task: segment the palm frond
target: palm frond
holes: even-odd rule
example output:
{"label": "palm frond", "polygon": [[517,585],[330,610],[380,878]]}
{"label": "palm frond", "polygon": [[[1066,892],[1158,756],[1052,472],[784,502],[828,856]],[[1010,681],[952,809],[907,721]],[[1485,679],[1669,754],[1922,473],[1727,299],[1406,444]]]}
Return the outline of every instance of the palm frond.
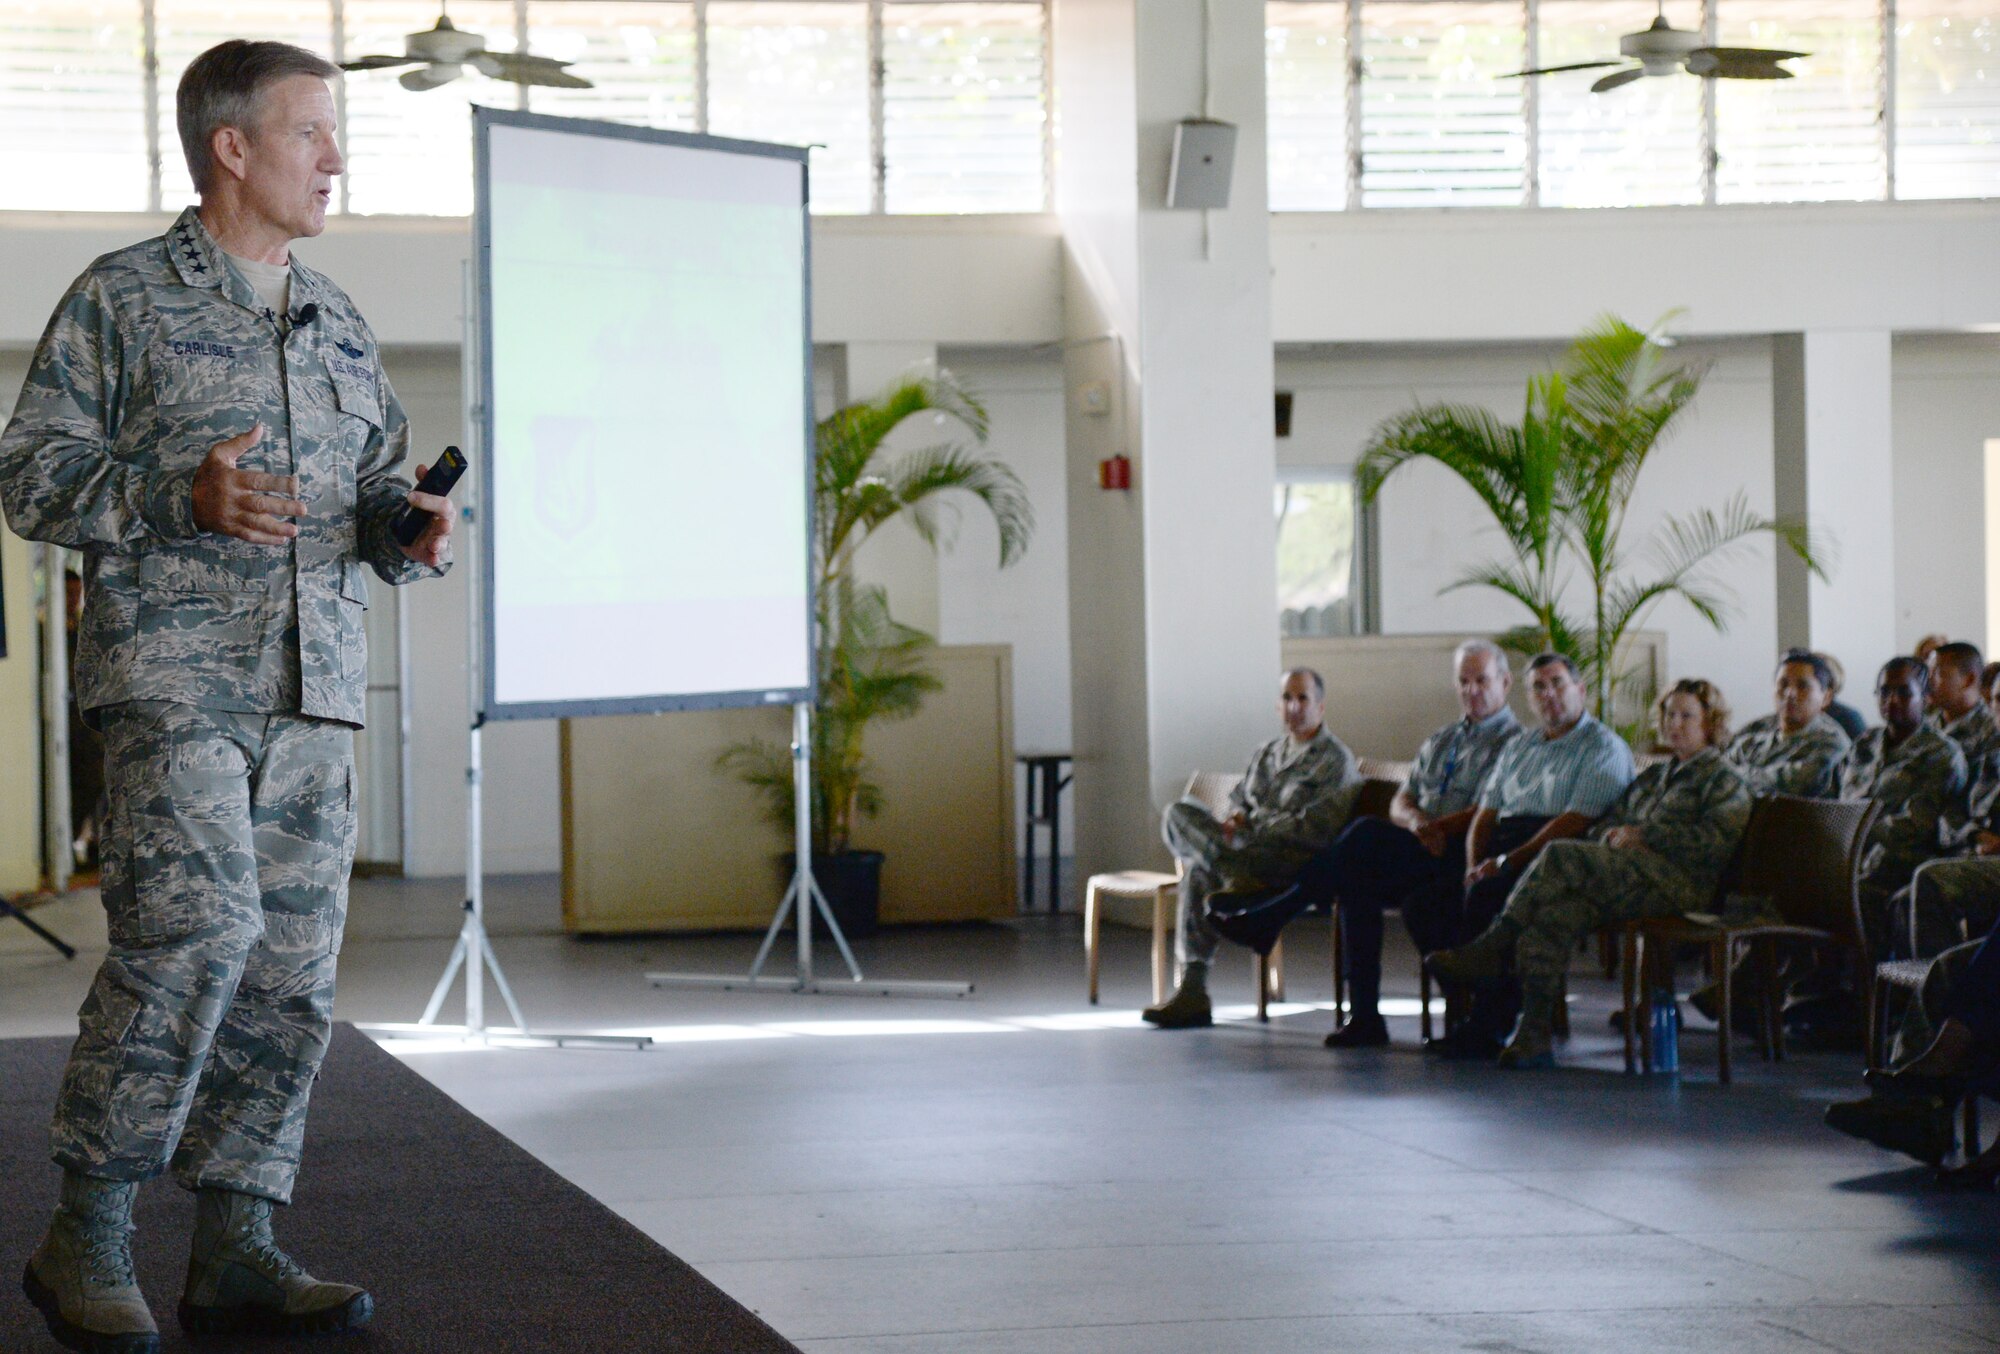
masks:
{"label": "palm frond", "polygon": [[969,494],[987,509],[998,528],[1001,566],[1011,565],[1023,555],[1034,528],[1033,510],[1024,485],[1014,471],[1004,463],[948,444],[921,449],[898,460],[885,478],[894,502],[907,512],[920,537],[933,546],[941,544],[937,518],[928,500],[951,491]]}
{"label": "palm frond", "polygon": [[1520,432],[1504,424],[1488,410],[1469,405],[1444,403],[1423,405],[1384,421],[1371,436],[1353,473],[1358,497],[1363,504],[1373,504],[1390,475],[1413,461],[1428,458],[1452,472],[1480,498],[1511,543],[1527,544],[1533,531],[1528,517],[1532,507],[1528,488],[1522,484],[1523,457]]}

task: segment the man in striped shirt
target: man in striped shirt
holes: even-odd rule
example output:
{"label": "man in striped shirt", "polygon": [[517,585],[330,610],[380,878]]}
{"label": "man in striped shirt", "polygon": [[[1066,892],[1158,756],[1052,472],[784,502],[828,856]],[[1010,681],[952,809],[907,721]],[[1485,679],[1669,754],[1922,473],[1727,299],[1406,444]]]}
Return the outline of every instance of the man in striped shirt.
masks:
{"label": "man in striped shirt", "polygon": [[[1543,653],[1530,664],[1531,698],[1543,725],[1515,739],[1503,749],[1481,788],[1477,810],[1467,831],[1465,888],[1459,898],[1432,898],[1430,914],[1405,918],[1424,951],[1465,942],[1485,930],[1503,909],[1513,885],[1548,843],[1581,835],[1615,801],[1634,777],[1634,758],[1622,738],[1586,711],[1587,690],[1573,661],[1558,653]],[[1488,1059],[1496,1056],[1519,1011],[1518,983],[1504,978],[1481,984],[1464,1016],[1444,1038],[1446,1056]]]}

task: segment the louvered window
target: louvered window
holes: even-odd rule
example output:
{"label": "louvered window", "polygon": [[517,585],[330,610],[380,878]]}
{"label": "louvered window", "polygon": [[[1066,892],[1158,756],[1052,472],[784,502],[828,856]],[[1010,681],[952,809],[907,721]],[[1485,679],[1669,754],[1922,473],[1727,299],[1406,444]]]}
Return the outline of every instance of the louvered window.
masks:
{"label": "louvered window", "polygon": [[896,0],[883,6],[882,116],[885,206],[892,213],[1038,212],[1047,205],[1044,162],[1045,11],[1041,3],[937,3],[926,0]]}
{"label": "louvered window", "polygon": [[873,196],[870,160],[870,92],[867,8],[862,3],[796,2],[792,0],[713,0],[707,5],[710,116],[708,130],[719,135],[816,147],[809,162],[812,209],[823,214],[869,212]]}
{"label": "louvered window", "polygon": [[[1601,94],[1591,93],[1591,85],[1618,68],[1610,67],[1536,76],[1539,111],[1539,202],[1552,207],[1603,207],[1700,203],[1703,197],[1701,81],[1683,74],[1636,80]],[[1627,0],[1538,0],[1538,68],[1596,61],[1630,61],[1619,55],[1619,37],[1634,30],[1639,9]],[[1678,0],[1665,6],[1666,18],[1676,27],[1699,32],[1702,21],[1700,0]]]}
{"label": "louvered window", "polygon": [[1991,0],[1896,0],[1896,196],[1904,198],[2000,197],[2000,8]]}
{"label": "louvered window", "polygon": [[532,3],[529,7],[529,51],[542,56],[572,62],[571,73],[594,82],[589,90],[531,87],[528,106],[534,111],[564,116],[594,118],[683,131],[696,129],[696,41],[693,4],[641,0],[566,0],[562,3]]}
{"label": "louvered window", "polygon": [[1520,205],[1525,199],[1527,164],[1526,108],[1523,81],[1495,78],[1522,69],[1525,55],[1525,7],[1516,0],[1371,0],[1361,6],[1362,200],[1364,206]]}
{"label": "louvered window", "polygon": [[16,0],[0,25],[0,209],[144,210],[148,203],[149,168],[144,124],[144,41],[140,0]]}
{"label": "louvered window", "polygon": [[[468,75],[435,89],[413,93],[398,83],[406,68],[351,73],[345,78],[346,150],[348,165],[348,210],[359,214],[469,214],[471,202],[470,104],[506,107],[518,107],[517,86]],[[342,0],[347,31],[346,56],[402,53],[406,34],[432,27],[439,17],[433,0]],[[514,6],[508,0],[454,0],[450,14],[455,27],[479,34],[491,51],[516,51]]]}
{"label": "louvered window", "polygon": [[1717,201],[1765,202],[1879,199],[1886,194],[1886,161],[1881,124],[1882,58],[1881,10],[1876,0],[1716,0],[1720,45],[1786,49],[1810,54],[1786,63],[1796,78],[1776,81],[1728,79],[1716,81]]}
{"label": "louvered window", "polygon": [[196,200],[176,122],[176,92],[183,73],[196,56],[218,43],[231,38],[283,41],[325,56],[332,52],[332,12],[329,5],[285,0],[154,0],[159,76],[157,120],[161,162],[161,206],[174,212]]}
{"label": "louvered window", "polygon": [[1350,149],[1348,137],[1349,56],[1347,39],[1348,7],[1345,3],[1300,3],[1295,0],[1274,0],[1266,6],[1267,97],[1270,207],[1274,211],[1326,211],[1346,208]]}

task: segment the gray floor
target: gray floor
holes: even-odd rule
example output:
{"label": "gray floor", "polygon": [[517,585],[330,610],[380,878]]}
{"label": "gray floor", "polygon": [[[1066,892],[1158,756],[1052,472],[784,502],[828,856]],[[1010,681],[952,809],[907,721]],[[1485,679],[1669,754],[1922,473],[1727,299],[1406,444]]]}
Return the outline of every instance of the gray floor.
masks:
{"label": "gray floor", "polygon": [[[1412,1048],[1415,1018],[1392,1018],[1399,1048],[1340,1058],[1319,1047],[1329,1015],[1301,1003],[1264,1028],[1239,1017],[1211,1031],[1166,1034],[1139,1027],[1145,938],[1111,931],[1103,1007],[1086,1005],[1076,918],[899,933],[861,946],[871,976],[975,979],[971,1000],[922,1002],[654,991],[641,977],[650,968],[741,970],[753,946],[744,939],[572,943],[554,935],[554,880],[498,880],[491,896],[502,957],[534,1022],[650,1029],[663,1040],[652,1053],[405,1048],[411,1066],[684,1257],[810,1351],[1168,1354],[1173,1351],[1989,1350],[2000,1346],[2000,1198],[1950,1199],[1931,1193],[1919,1168],[1821,1129],[1820,1107],[1855,1084],[1846,1059],[1802,1058],[1777,1069],[1749,1060],[1732,1089],[1714,1085],[1712,1035],[1690,1031],[1680,1080],[1625,1078],[1604,1020],[1611,990],[1579,967],[1569,1066],[1542,1076],[1431,1064]],[[360,882],[339,1015],[359,1021],[413,1019],[444,961],[458,886]],[[0,1036],[71,1029],[90,961],[64,964],[12,926],[0,926]],[[1293,937],[1293,997],[1326,999],[1324,927]],[[86,898],[39,913],[80,943],[101,948],[102,928]],[[1222,998],[1248,1001],[1248,962],[1232,956],[1218,978]],[[1414,1011],[1411,960],[1391,956],[1392,992]]]}

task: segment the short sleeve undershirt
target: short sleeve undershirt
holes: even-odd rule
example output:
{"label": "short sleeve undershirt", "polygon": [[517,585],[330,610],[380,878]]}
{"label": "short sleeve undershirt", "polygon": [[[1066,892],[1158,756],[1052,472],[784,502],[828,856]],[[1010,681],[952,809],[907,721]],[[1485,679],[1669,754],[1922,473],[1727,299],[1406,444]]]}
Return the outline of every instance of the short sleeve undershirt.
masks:
{"label": "short sleeve undershirt", "polygon": [[266,264],[230,254],[226,258],[235,267],[272,312],[278,315],[289,314],[289,265]]}

